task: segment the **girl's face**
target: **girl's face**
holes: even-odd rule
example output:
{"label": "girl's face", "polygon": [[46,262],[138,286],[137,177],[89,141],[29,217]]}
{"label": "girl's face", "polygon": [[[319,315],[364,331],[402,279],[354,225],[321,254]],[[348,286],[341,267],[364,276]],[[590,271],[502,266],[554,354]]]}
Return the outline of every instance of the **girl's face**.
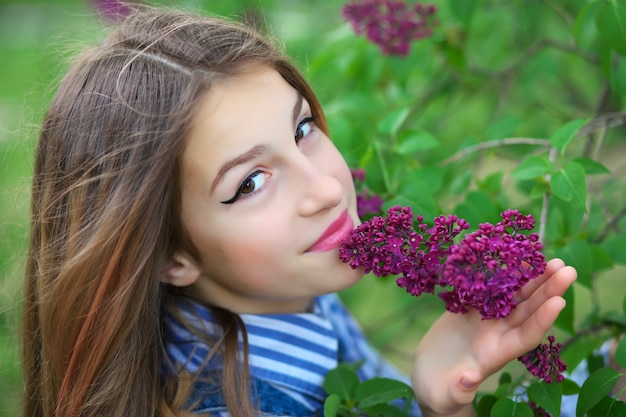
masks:
{"label": "girl's face", "polygon": [[330,140],[316,125],[308,102],[273,69],[259,66],[250,71],[214,85],[202,101],[183,155],[182,192],[182,220],[200,255],[199,262],[190,262],[197,270],[197,278],[190,288],[194,296],[208,303],[239,313],[280,313],[305,311],[314,296],[340,290],[357,283],[363,272],[352,269],[338,259],[338,245],[360,221],[357,215],[355,191],[350,171],[343,158]]}

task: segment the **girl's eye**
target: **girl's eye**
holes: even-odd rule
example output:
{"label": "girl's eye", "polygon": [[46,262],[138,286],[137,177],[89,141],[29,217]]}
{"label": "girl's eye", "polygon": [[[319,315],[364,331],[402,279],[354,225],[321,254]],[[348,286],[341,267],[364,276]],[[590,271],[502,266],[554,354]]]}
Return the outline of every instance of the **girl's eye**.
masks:
{"label": "girl's eye", "polygon": [[260,170],[257,170],[245,178],[238,188],[234,196],[230,199],[222,202],[224,204],[231,204],[237,201],[243,195],[247,195],[251,194],[255,192],[261,188],[265,182],[266,176],[264,172]]}
{"label": "girl's eye", "polygon": [[295,138],[296,144],[302,139],[308,135],[313,129],[315,120],[315,116],[311,116],[303,119],[298,125],[295,132]]}

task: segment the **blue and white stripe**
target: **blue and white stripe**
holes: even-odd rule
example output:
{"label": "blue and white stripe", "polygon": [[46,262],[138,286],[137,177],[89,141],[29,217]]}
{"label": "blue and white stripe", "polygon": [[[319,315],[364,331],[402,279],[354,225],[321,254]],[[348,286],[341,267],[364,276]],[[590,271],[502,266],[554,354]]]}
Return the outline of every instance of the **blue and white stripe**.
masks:
{"label": "blue and white stripe", "polygon": [[[258,315],[246,314],[241,315],[248,334],[250,374],[256,378],[263,380],[314,412],[322,409],[326,394],[323,388],[323,382],[327,373],[341,362],[365,361],[359,371],[359,375],[363,380],[381,376],[408,381],[407,377],[396,370],[367,342],[359,326],[335,294],[317,297],[312,313]],[[198,372],[203,365],[209,349],[195,336],[169,316],[166,322],[166,348],[170,360],[192,373]],[[204,323],[198,323],[196,328],[218,335],[210,310],[196,304],[194,314],[186,314],[187,319],[197,321],[198,316]],[[225,411],[213,412],[213,416],[226,417],[230,415]],[[217,369],[220,365],[213,360],[209,365],[209,369]],[[418,406],[414,406],[412,415],[419,416]]]}

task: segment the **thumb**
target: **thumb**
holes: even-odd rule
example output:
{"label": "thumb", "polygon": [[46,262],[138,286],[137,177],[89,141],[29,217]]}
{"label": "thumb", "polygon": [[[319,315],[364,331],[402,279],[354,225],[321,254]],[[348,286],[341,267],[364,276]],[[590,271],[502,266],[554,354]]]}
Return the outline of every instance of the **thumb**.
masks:
{"label": "thumb", "polygon": [[463,371],[462,371],[457,381],[456,386],[451,387],[451,391],[452,396],[458,404],[470,404],[474,399],[478,388],[483,379],[481,374],[475,370],[468,369]]}

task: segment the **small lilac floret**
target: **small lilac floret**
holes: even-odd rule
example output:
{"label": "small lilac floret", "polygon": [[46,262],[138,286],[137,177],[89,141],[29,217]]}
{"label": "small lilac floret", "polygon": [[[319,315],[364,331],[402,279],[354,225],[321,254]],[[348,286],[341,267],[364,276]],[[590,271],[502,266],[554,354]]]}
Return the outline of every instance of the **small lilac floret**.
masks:
{"label": "small lilac floret", "polygon": [[384,201],[379,195],[372,192],[364,185],[365,177],[365,170],[358,168],[350,170],[354,184],[357,191],[357,213],[360,218],[370,215],[380,215]]}
{"label": "small lilac floret", "polygon": [[518,360],[524,364],[529,372],[535,376],[544,379],[547,383],[560,382],[564,380],[562,373],[566,370],[567,366],[560,358],[561,343],[555,343],[555,337],[551,334],[548,338],[548,343],[538,345],[535,349],[519,357]]}

